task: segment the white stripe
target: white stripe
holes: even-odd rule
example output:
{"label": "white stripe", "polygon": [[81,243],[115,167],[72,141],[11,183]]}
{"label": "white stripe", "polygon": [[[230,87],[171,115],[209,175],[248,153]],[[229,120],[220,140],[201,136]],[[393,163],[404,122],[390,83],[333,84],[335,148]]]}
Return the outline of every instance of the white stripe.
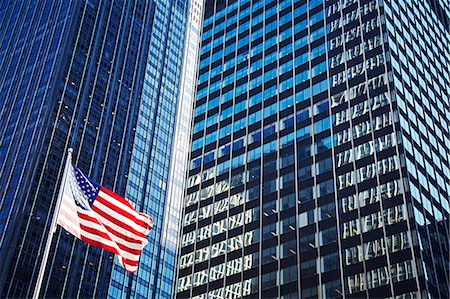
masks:
{"label": "white stripe", "polygon": [[[101,210],[108,215],[127,225],[131,227],[137,231],[145,235],[147,235],[148,234],[150,230],[141,226],[125,216],[112,209],[108,207],[102,203],[100,201],[96,200],[93,205],[94,206]],[[106,220],[106,219],[100,215],[98,216]]]}
{"label": "white stripe", "polygon": [[103,198],[107,201],[111,203],[118,208],[125,212],[133,215],[140,220],[150,225],[149,216],[145,215],[143,215],[135,210],[124,204],[118,200],[113,197],[102,191],[100,191],[98,195],[99,196]]}
{"label": "white stripe", "polygon": [[78,215],[76,210],[72,210],[72,207],[68,206],[63,203],[60,208],[60,214],[63,213],[67,216],[66,218],[70,217],[74,219],[74,222],[75,224],[78,219]]}
{"label": "white stripe", "polygon": [[81,234],[81,231],[79,227],[75,227],[71,221],[67,219],[62,215],[60,213],[57,223],[62,227],[68,232],[75,236],[75,237],[80,238]]}
{"label": "white stripe", "polygon": [[73,227],[78,227],[78,231],[79,230],[79,226],[78,215],[75,214],[70,211],[66,211],[68,210],[64,208],[62,208],[59,215],[58,220],[59,222],[59,218],[63,218],[72,223]]}
{"label": "white stripe", "polygon": [[67,182],[64,187],[63,196],[62,200],[59,214],[57,219],[57,223],[64,228],[70,233],[80,239],[80,228],[78,218],[77,211],[73,195]]}

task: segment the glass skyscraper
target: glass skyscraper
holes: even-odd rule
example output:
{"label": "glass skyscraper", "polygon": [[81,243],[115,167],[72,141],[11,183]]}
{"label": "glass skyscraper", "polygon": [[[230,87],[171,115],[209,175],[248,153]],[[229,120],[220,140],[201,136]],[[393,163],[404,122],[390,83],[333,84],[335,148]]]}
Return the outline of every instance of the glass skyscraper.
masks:
{"label": "glass skyscraper", "polygon": [[206,0],[188,176],[183,214],[177,275],[177,298],[366,298],[449,298],[450,128],[450,31],[449,27],[450,9],[448,1],[374,0]]}
{"label": "glass skyscraper", "polygon": [[[41,293],[42,297],[95,297],[168,298],[172,295],[175,276],[176,241],[169,237],[177,234],[178,227],[164,227],[168,217],[176,216],[182,202],[176,197],[181,187],[168,188],[168,181],[175,169],[170,164],[176,120],[184,98],[180,95],[186,30],[189,19],[189,0],[151,1],[105,1],[99,0],[26,1],[4,1],[0,3],[0,288],[0,297],[30,297],[33,292],[61,178],[63,161],[69,147],[74,148],[73,162],[95,181],[129,199],[138,210],[154,218],[155,226],[149,237],[149,243],[144,249],[138,271],[129,279],[112,254],[87,245],[58,228],[53,242]],[[175,194],[168,200],[168,190]],[[202,8],[197,7],[197,16]]]}
{"label": "glass skyscraper", "polygon": [[[189,150],[189,129],[195,89],[195,70],[200,33],[199,25],[203,3],[197,0],[183,2],[171,1],[155,1],[155,17],[150,42],[150,48],[144,84],[144,90],[139,118],[142,128],[146,128],[140,138],[136,138],[126,197],[142,203],[158,225],[157,232],[151,233],[149,244],[144,248],[140,263],[140,267],[134,276],[131,286],[133,298],[173,298],[175,279],[175,268],[177,253],[177,242],[182,204],[186,161]],[[110,298],[126,297],[129,277],[116,259],[108,294]],[[162,36],[167,36],[167,44],[163,43]],[[175,4],[183,6],[177,8]]]}

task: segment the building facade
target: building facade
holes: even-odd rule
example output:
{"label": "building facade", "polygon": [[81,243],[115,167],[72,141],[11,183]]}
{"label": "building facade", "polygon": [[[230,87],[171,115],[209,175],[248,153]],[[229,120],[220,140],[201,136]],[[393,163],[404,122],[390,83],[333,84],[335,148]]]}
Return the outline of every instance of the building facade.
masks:
{"label": "building facade", "polygon": [[[144,248],[140,262],[141,266],[130,281],[123,268],[116,259],[108,294],[110,298],[126,297],[130,285],[132,298],[173,298],[177,252],[177,241],[183,198],[186,162],[189,151],[189,129],[195,94],[196,64],[200,34],[199,26],[203,3],[197,0],[183,2],[159,1],[155,3],[155,16],[150,41],[149,60],[144,82],[144,91],[139,116],[140,127],[147,128],[140,138],[135,140],[132,162],[128,183],[126,197],[135,200],[145,206],[147,212],[159,226],[155,232],[150,234],[149,244]],[[162,43],[161,36],[167,36],[167,44]],[[142,188],[149,191],[142,192]]]}
{"label": "building facade", "polygon": [[144,249],[139,269],[131,278],[119,266],[113,255],[82,243],[59,228],[54,238],[41,293],[42,297],[90,297],[169,298],[173,291],[176,250],[166,244],[167,233],[163,228],[168,203],[166,190],[171,171],[170,163],[177,110],[183,98],[179,96],[189,2],[181,0],[161,1],[118,1],[84,0],[62,1],[25,1],[1,2],[0,7],[0,186],[0,297],[31,297],[39,269],[42,251],[48,234],[67,148],[74,148],[73,162],[95,181],[129,199],[139,211],[149,214],[155,220],[155,226],[149,237],[149,245]]}
{"label": "building facade", "polygon": [[366,298],[445,298],[449,296],[450,110],[450,56],[449,5],[447,1],[315,0],[206,0],[188,176],[182,223],[177,280],[177,298]]}

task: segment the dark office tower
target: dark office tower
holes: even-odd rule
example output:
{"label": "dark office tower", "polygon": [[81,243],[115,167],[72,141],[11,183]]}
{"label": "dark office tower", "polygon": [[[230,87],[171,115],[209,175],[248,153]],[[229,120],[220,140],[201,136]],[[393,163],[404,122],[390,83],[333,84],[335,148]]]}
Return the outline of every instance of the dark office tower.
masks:
{"label": "dark office tower", "polygon": [[177,277],[177,297],[208,298],[342,298],[447,298],[449,294],[450,132],[450,103],[449,4],[445,1],[336,0],[262,1],[211,1],[206,0],[190,158]]}
{"label": "dark office tower", "polygon": [[185,33],[188,17],[188,1],[180,0],[158,1],[105,1],[99,0],[25,1],[2,1],[0,5],[0,275],[0,297],[31,297],[35,285],[43,250],[51,221],[63,170],[63,160],[69,147],[74,147],[73,162],[94,180],[117,193],[130,199],[138,210],[150,215],[156,223],[143,252],[140,266],[130,283],[113,255],[85,244],[58,228],[54,238],[41,293],[41,297],[138,297],[171,297],[176,250],[168,246],[167,236],[175,234],[163,226],[170,214],[166,212],[167,183],[171,172],[170,161],[177,111],[180,85]]}
{"label": "dark office tower", "polygon": [[417,269],[419,289],[423,297],[439,298],[449,298],[450,264],[449,240],[450,184],[450,3],[446,1],[408,1],[404,2],[386,1],[384,9],[386,18],[386,36],[388,40],[389,55],[392,75],[391,92],[397,103],[398,122],[397,126],[402,144],[398,147],[401,151],[402,171],[408,193],[406,194],[407,210],[414,249],[413,255]]}

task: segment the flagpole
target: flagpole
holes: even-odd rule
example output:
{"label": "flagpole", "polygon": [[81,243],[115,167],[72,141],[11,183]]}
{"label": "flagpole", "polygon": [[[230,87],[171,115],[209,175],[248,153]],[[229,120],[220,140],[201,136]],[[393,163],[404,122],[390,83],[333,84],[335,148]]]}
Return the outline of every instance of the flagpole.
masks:
{"label": "flagpole", "polygon": [[40,266],[36,285],[34,291],[33,295],[33,299],[38,299],[41,289],[43,279],[47,262],[54,233],[56,232],[56,226],[57,219],[63,196],[63,192],[64,186],[66,181],[69,168],[71,164],[72,152],[72,148],[69,148],[68,150],[66,162],[60,187],[56,204],[49,232],[47,237],[47,241],[45,247]]}

